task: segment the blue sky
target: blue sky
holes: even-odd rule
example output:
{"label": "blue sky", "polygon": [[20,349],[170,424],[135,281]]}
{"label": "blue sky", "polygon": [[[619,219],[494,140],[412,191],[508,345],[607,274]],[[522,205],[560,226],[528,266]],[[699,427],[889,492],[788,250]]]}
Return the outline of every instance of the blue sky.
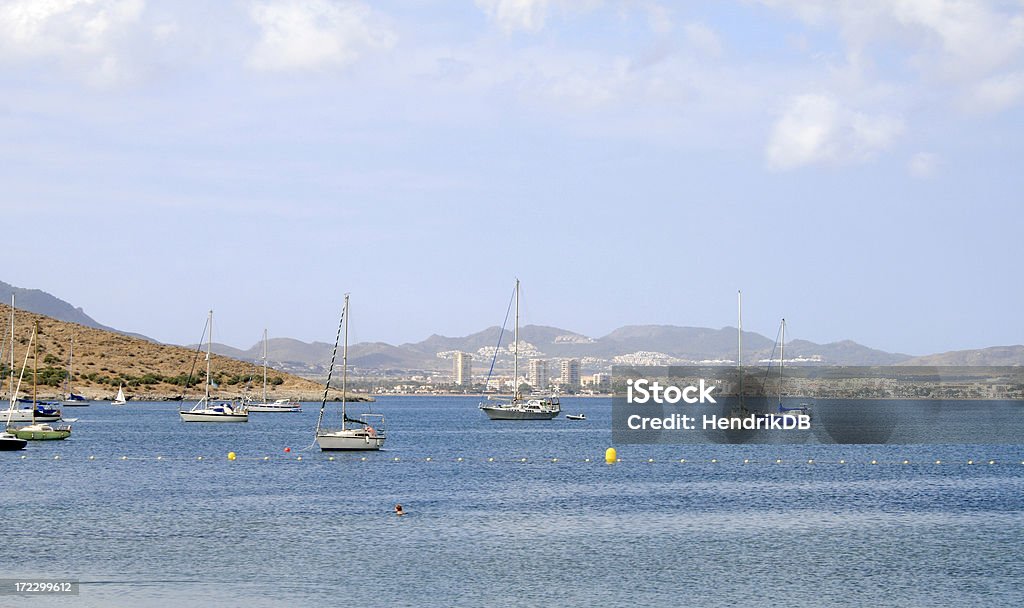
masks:
{"label": "blue sky", "polygon": [[8,230],[6,282],[46,290],[83,308],[100,322],[176,343],[197,341],[209,308],[215,309],[218,340],[247,348],[269,327],[271,335],[330,341],[344,291],[353,293],[353,339],[402,343],[435,334],[463,335],[501,322],[514,276],[524,282],[524,321],[600,336],[621,325],[655,323],[718,327],[735,324],[735,290],[744,289],[745,327],[771,335],[784,315],[792,336],[822,342],[849,338],[882,349],[916,354],[1024,342],[1020,313],[1024,96],[1024,3],[956,0],[667,2],[639,0],[512,0],[369,2],[306,0],[209,3],[130,0],[0,1],[0,207]]}

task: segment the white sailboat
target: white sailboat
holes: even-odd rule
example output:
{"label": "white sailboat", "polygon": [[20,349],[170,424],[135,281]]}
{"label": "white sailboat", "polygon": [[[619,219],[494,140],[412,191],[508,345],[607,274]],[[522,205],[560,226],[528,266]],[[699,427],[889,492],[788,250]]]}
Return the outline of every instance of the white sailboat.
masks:
{"label": "white sailboat", "polygon": [[[358,418],[349,418],[347,414],[347,359],[348,337],[349,293],[344,296],[344,306],[333,351],[326,384],[316,429],[316,440],[322,451],[376,451],[383,447],[386,437],[383,414],[364,413]],[[344,332],[344,344],[342,358],[342,390],[341,427],[336,429],[328,429],[323,424],[326,403],[339,342],[342,332]]]}
{"label": "white sailboat", "polygon": [[[15,297],[12,293],[11,304],[10,327],[10,363],[9,406],[6,416],[7,423],[14,422],[55,422],[61,419],[62,411],[48,404],[38,403],[34,399],[24,402],[17,397],[20,390],[20,378],[19,386],[15,388],[13,371],[15,362],[14,358],[15,304]],[[28,352],[26,352],[26,365],[28,358]]]}
{"label": "white sailboat", "polygon": [[[8,368],[9,376],[10,406],[6,414],[6,418],[4,429],[11,425],[11,416],[14,410],[15,396],[13,371],[14,367],[14,340],[13,336],[14,328],[14,295],[12,294],[11,312],[10,343],[10,367]],[[14,451],[24,449],[27,444],[27,440],[18,437],[4,430],[0,434],[0,451]]]}
{"label": "white sailboat", "polygon": [[[31,419],[29,425],[21,426],[10,425],[11,415],[14,405],[14,400],[9,408],[7,433],[23,440],[62,440],[71,435],[71,426],[66,424],[62,425],[53,425],[46,421],[41,420],[36,416],[37,406],[38,351],[37,338],[39,334],[39,325],[37,320],[34,327],[32,336],[29,342],[29,348],[33,356],[33,377]],[[26,358],[19,380],[18,390],[28,362],[29,352],[26,352]]]}
{"label": "white sailboat", "polygon": [[780,327],[780,362],[779,371],[778,402],[776,410],[763,415],[766,418],[797,418],[802,415],[809,418],[811,414],[810,407],[806,404],[802,404],[797,407],[787,407],[783,405],[784,354],[786,322],[783,317]]}
{"label": "white sailboat", "polygon": [[560,412],[560,402],[556,396],[524,398],[520,392],[518,383],[519,309],[520,281],[516,278],[515,289],[515,323],[513,353],[514,357],[514,365],[513,382],[515,386],[511,400],[482,403],[478,406],[492,420],[548,420],[557,417]]}
{"label": "white sailboat", "polygon": [[63,407],[82,407],[91,405],[91,401],[85,397],[74,393],[72,388],[73,370],[74,342],[74,337],[71,342],[69,358],[68,373],[65,398],[62,402]]}
{"label": "white sailboat", "polygon": [[213,316],[212,309],[208,316],[207,326],[208,334],[208,344],[206,356],[206,371],[205,394],[190,410],[180,410],[179,414],[183,422],[248,422],[248,414],[244,406],[237,406],[233,401],[219,401],[211,403],[210,395],[211,381],[211,373],[210,369],[212,348]]}
{"label": "white sailboat", "polygon": [[123,385],[119,385],[118,393],[115,398],[110,404],[114,406],[119,406],[127,404],[127,400],[123,390]]}
{"label": "white sailboat", "polygon": [[248,412],[301,412],[301,405],[297,402],[287,399],[279,399],[269,402],[267,398],[267,346],[268,338],[267,331],[265,328],[263,336],[263,352],[262,356],[263,364],[263,384],[262,401],[258,403],[251,403],[247,405]]}

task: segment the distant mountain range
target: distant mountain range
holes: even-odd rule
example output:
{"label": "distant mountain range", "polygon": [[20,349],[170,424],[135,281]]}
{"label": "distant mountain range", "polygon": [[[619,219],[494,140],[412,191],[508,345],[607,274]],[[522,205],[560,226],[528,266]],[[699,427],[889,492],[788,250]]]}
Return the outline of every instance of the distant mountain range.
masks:
{"label": "distant mountain range", "polygon": [[[662,325],[625,326],[599,338],[590,338],[574,332],[553,327],[529,325],[520,329],[521,367],[530,358],[550,359],[549,373],[557,374],[555,361],[565,358],[578,358],[585,373],[608,370],[612,364],[651,364],[734,363],[736,356],[736,328],[716,329]],[[423,341],[395,346],[378,342],[356,344],[349,347],[349,363],[359,373],[377,373],[420,370],[426,372],[451,370],[451,354],[459,351],[474,354],[474,369],[481,371],[488,369],[501,329],[492,327],[465,337],[431,336]],[[786,362],[797,364],[885,366],[892,365],[1024,365],[1024,346],[997,347],[916,357],[874,349],[849,340],[823,344],[802,340],[792,340],[786,344]],[[307,343],[287,338],[277,338],[268,341],[268,358],[272,366],[297,374],[313,376],[325,373],[332,345],[320,342]],[[744,362],[750,364],[768,359],[772,354],[774,340],[757,333],[743,331]],[[257,343],[245,351],[214,343],[213,352],[245,360],[258,361],[262,353],[262,343]],[[506,330],[496,362],[496,368],[506,370],[511,366],[510,333]]]}
{"label": "distant mountain range", "polygon": [[[717,329],[663,325],[633,325],[621,327],[602,337],[592,338],[572,331],[548,326],[528,325],[520,329],[521,362],[533,358],[549,359],[578,358],[585,373],[607,370],[614,364],[685,364],[699,362],[734,363],[736,356],[736,327]],[[359,343],[349,347],[349,364],[361,373],[380,373],[421,370],[425,372],[452,370],[452,353],[459,351],[474,354],[473,368],[480,371],[489,367],[502,329],[495,326],[464,337],[431,336],[421,342],[392,345],[380,342]],[[914,357],[875,349],[848,340],[823,344],[797,339],[786,343],[786,359],[795,363],[843,365],[1024,365],[1024,346],[1003,346]],[[323,375],[329,362],[332,345],[324,342],[308,343],[289,338],[273,338],[268,341],[268,359],[271,366],[292,373],[310,377]],[[123,332],[101,325],[78,308],[43,291],[18,288],[0,281],[0,301],[9,301],[12,292],[16,294],[18,307],[60,320],[150,340],[144,336]],[[756,332],[743,331],[744,363],[755,363],[771,356],[775,341]],[[215,343],[212,349],[218,354],[246,361],[260,361],[263,343],[258,342],[246,350]],[[511,367],[511,331],[505,330],[496,361],[497,369]],[[548,373],[557,373],[552,362]]]}
{"label": "distant mountain range", "polygon": [[16,287],[0,280],[0,303],[10,304],[12,293],[16,298],[16,306],[20,309],[49,317],[61,321],[79,324],[88,327],[121,334],[154,342],[151,338],[136,333],[126,332],[102,325],[85,313],[82,308],[77,307],[46,292],[36,289],[28,289]]}

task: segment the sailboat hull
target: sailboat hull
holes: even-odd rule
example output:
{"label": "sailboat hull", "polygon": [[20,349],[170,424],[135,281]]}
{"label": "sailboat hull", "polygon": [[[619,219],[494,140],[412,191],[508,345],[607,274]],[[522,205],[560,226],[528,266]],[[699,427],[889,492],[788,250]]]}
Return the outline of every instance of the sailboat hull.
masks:
{"label": "sailboat hull", "polygon": [[375,451],[381,449],[385,442],[385,437],[365,432],[361,429],[355,430],[348,429],[336,431],[323,431],[317,435],[316,440],[322,451]]}
{"label": "sailboat hull", "polygon": [[[12,412],[10,411],[0,414],[0,418],[7,420],[9,415],[9,420],[13,422],[29,422],[33,421],[32,409],[17,409]],[[61,415],[59,412],[54,414],[42,414],[37,411],[34,418],[34,422],[55,422],[61,419]]]}
{"label": "sailboat hull", "polygon": [[271,403],[248,404],[247,408],[249,412],[301,412],[301,405],[293,402],[275,402]]}
{"label": "sailboat hull", "polygon": [[27,444],[27,440],[19,438],[8,433],[0,434],[0,451],[17,451],[25,448]]}
{"label": "sailboat hull", "polygon": [[17,428],[9,427],[7,432],[19,439],[24,440],[44,441],[49,440],[63,440],[70,436],[71,432],[71,428],[57,428],[42,424],[38,424],[25,427]]}
{"label": "sailboat hull", "polygon": [[558,416],[560,411],[529,410],[513,407],[491,406],[482,406],[480,409],[492,420],[549,420]]}
{"label": "sailboat hull", "polygon": [[244,413],[237,413],[231,414],[215,412],[193,411],[180,411],[179,413],[183,422],[204,422],[227,423],[239,423],[248,421],[248,415]]}

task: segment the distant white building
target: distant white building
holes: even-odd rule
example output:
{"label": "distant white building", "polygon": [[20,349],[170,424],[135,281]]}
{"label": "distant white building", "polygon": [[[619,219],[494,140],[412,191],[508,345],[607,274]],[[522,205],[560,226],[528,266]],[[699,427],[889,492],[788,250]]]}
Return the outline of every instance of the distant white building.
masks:
{"label": "distant white building", "polygon": [[578,359],[563,359],[561,362],[560,384],[566,388],[575,389],[580,387],[580,363]]}
{"label": "distant white building", "polygon": [[606,390],[610,388],[611,384],[611,374],[605,373],[596,373],[591,376],[590,386],[595,390]]}
{"label": "distant white building", "polygon": [[463,386],[468,386],[472,385],[472,354],[461,352],[456,352],[453,358],[454,362],[454,380],[456,385]]}
{"label": "distant white building", "polygon": [[549,381],[547,361],[542,359],[532,359],[529,361],[528,374],[528,384],[535,389],[542,390],[548,387]]}

